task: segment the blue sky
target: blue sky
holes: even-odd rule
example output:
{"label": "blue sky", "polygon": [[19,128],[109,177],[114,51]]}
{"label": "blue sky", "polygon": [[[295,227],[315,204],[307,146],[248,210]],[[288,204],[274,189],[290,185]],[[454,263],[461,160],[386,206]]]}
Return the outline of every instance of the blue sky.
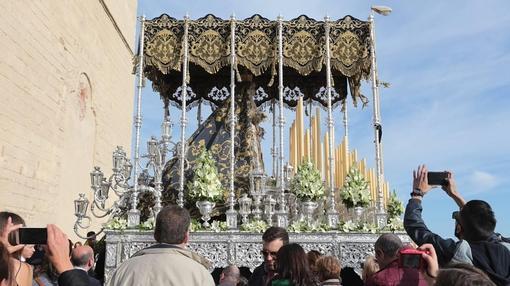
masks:
{"label": "blue sky", "polygon": [[[510,82],[509,73],[504,71],[510,66],[510,4],[507,0],[495,1],[438,1],[429,5],[416,1],[306,1],[300,0],[258,1],[211,0],[205,1],[161,1],[139,0],[138,14],[153,18],[165,13],[180,19],[187,13],[193,20],[210,12],[226,20],[233,12],[239,20],[257,13],[274,20],[280,13],[287,20],[303,14],[321,20],[326,14],[335,20],[349,14],[360,19],[367,19],[370,5],[386,5],[393,8],[392,14],[386,17],[375,15],[379,79],[391,83],[391,88],[381,89],[381,111],[383,130],[383,148],[385,176],[405,204],[411,190],[412,169],[421,163],[427,164],[430,170],[452,170],[455,174],[459,190],[467,200],[481,199],[491,203],[498,220],[497,230],[510,237],[510,211],[508,206],[510,190],[510,120],[508,115]],[[374,154],[372,124],[372,104],[364,109],[350,107],[349,117],[350,147],[358,149],[359,156],[367,158],[369,166],[374,166]],[[450,213],[457,207],[441,189],[434,189],[424,199],[424,218],[430,228],[443,236],[453,236],[453,224]],[[149,83],[143,92],[143,113],[142,144],[152,134],[158,134],[162,116],[162,104],[157,94],[152,91]],[[175,124],[173,136],[180,139],[178,109],[172,109],[172,119]],[[268,121],[264,126],[266,130],[266,166],[270,165],[269,149],[270,126]],[[341,138],[343,131],[340,111],[336,110],[336,138]],[[195,112],[191,112],[187,135],[191,135],[196,128]],[[369,84],[364,82],[363,93],[371,98]],[[293,115],[288,111],[287,124],[292,121]]]}

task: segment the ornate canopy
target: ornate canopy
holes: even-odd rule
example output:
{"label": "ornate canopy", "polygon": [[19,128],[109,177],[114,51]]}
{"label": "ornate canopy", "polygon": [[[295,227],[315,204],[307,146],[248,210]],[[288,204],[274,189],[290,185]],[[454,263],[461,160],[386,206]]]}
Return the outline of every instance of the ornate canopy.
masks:
{"label": "ornate canopy", "polygon": [[[229,95],[231,56],[230,58],[231,24],[235,21],[235,42],[236,62],[234,66],[239,81],[239,74],[249,72],[255,75],[257,90],[254,100],[257,106],[278,97],[277,81],[278,53],[278,21],[272,21],[257,15],[243,20],[224,20],[209,14],[196,20],[187,20],[188,28],[189,65],[187,103],[191,107],[196,102],[204,100],[217,106],[225,102]],[[325,24],[330,25],[330,50],[333,88],[332,99],[333,104],[338,104],[346,98],[348,86],[355,103],[358,98],[365,104],[367,99],[360,93],[360,80],[369,76],[371,63],[370,58],[371,41],[369,23],[350,16],[334,21],[317,21],[303,15],[289,21],[282,21],[283,30],[284,102],[290,107],[296,106],[299,96],[318,102],[324,106],[327,104],[326,85],[326,77]],[[159,92],[164,101],[180,106],[181,98],[183,50],[182,45],[185,27],[185,22],[164,14],[159,17],[145,22],[144,55],[144,72],[147,78],[152,81],[154,89]]]}

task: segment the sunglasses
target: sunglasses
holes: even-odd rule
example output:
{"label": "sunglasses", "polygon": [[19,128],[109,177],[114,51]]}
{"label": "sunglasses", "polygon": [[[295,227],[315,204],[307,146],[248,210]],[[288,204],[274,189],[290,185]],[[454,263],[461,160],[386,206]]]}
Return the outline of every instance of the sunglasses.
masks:
{"label": "sunglasses", "polygon": [[459,216],[459,211],[454,211],[452,214],[452,219],[458,220]]}
{"label": "sunglasses", "polygon": [[261,253],[264,257],[268,257],[270,255],[274,260],[277,256],[277,252],[271,252],[266,250],[262,250]]}

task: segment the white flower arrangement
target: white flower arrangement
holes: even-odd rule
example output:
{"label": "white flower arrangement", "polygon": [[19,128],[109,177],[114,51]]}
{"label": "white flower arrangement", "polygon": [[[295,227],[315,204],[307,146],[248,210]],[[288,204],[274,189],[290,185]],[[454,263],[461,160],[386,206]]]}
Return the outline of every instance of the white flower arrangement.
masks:
{"label": "white flower arrangement", "polygon": [[144,230],[153,230],[155,227],[155,219],[152,217],[150,217],[144,222],[139,225],[139,229]]}
{"label": "white flower arrangement", "polygon": [[396,231],[403,231],[404,229],[403,222],[401,218],[399,217],[393,217],[388,219],[388,222],[384,229],[384,230],[388,230],[393,232]]}
{"label": "white flower arrangement", "polygon": [[368,207],[371,201],[371,197],[370,192],[368,188],[368,182],[354,165],[349,171],[346,177],[343,187],[340,192],[340,196],[343,202],[347,208],[360,207]]}
{"label": "white flower arrangement", "polygon": [[313,224],[309,225],[305,220],[299,220],[294,222],[288,227],[288,231],[299,233],[304,232],[325,232],[331,230],[331,228],[326,224],[322,223],[317,225]]}
{"label": "white flower arrangement", "polygon": [[325,190],[320,173],[319,172],[310,161],[306,160],[304,163],[299,166],[295,175],[291,182],[290,190],[300,199],[303,201],[308,200],[314,201],[324,197]]}
{"label": "white flower arrangement", "polygon": [[340,230],[347,233],[350,232],[365,232],[376,233],[378,232],[378,228],[376,225],[367,223],[360,223],[358,224],[352,221],[353,220],[348,220],[341,225],[339,229]]}
{"label": "white flower arrangement", "polygon": [[265,231],[269,226],[266,221],[260,220],[255,220],[250,222],[242,224],[240,227],[240,230],[243,231],[257,233],[261,233]]}
{"label": "white flower arrangement", "polygon": [[104,227],[107,229],[114,230],[125,230],[127,227],[127,220],[119,217],[114,217],[108,221],[105,225]]}
{"label": "white flower arrangement", "polygon": [[223,189],[214,160],[211,153],[203,148],[195,162],[194,173],[193,179],[187,185],[189,198],[193,201],[206,201],[217,202],[222,200],[223,196]]}
{"label": "white flower arrangement", "polygon": [[404,212],[404,208],[403,204],[398,198],[395,190],[392,191],[390,195],[386,206],[387,208],[388,218],[388,222],[391,218],[395,218],[400,217],[400,215]]}

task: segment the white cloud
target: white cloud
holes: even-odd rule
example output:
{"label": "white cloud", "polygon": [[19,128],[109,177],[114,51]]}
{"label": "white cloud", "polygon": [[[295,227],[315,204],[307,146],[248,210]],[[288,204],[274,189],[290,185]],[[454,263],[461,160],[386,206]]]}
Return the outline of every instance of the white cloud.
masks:
{"label": "white cloud", "polygon": [[477,193],[489,190],[495,187],[499,184],[499,181],[497,177],[489,173],[482,171],[478,171],[478,170],[473,172],[470,179],[472,186],[472,190]]}

